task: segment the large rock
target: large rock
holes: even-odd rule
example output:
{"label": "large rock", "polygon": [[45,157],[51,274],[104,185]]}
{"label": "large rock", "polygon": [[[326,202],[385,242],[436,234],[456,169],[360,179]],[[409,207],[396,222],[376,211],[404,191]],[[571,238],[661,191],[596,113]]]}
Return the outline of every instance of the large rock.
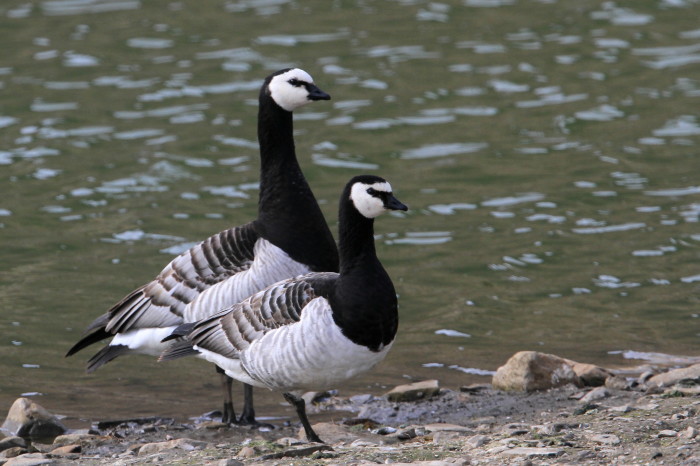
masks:
{"label": "large rock", "polygon": [[549,354],[530,351],[523,351],[515,354],[508,360],[504,366],[499,367],[492,380],[493,387],[500,390],[509,391],[521,391],[530,392],[540,390],[545,390],[570,384],[584,386],[581,380],[568,360]]}
{"label": "large rock", "polygon": [[423,381],[397,386],[390,391],[386,393],[388,400],[394,402],[400,402],[413,401],[426,398],[431,398],[439,393],[439,382],[436,380],[426,380]]}
{"label": "large rock", "polygon": [[1,429],[9,434],[22,437],[28,437],[36,439],[42,439],[53,438],[66,432],[67,429],[63,426],[56,416],[38,404],[26,398],[18,398],[11,407]]}
{"label": "large rock", "polygon": [[648,379],[646,383],[650,386],[663,387],[669,387],[687,379],[693,379],[697,380],[700,379],[700,364],[696,364],[691,366],[683,368],[671,370],[667,372],[655,375]]}

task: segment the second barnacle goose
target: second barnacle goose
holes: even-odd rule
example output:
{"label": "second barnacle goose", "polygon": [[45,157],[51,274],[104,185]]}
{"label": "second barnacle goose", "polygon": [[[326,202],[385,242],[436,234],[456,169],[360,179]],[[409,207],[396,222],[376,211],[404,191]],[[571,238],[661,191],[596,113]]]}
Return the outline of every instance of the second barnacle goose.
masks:
{"label": "second barnacle goose", "polygon": [[[336,244],[313,194],[299,166],[294,145],[292,111],[312,101],[327,100],[331,97],[315,85],[311,76],[301,69],[283,69],[265,78],[259,94],[258,133],[261,160],[258,217],[252,222],[215,234],[171,261],[154,280],[134,290],[88,326],[85,336],[68,351],[67,356],[106,338],[114,338],[87,362],[87,372],[92,372],[118,356],[131,353],[159,355],[165,347],[160,341],[178,325],[205,318],[217,311],[241,300],[277,281],[309,272],[338,272],[338,254]],[[224,390],[223,422],[237,422],[231,399],[231,379],[223,374]],[[246,386],[242,422],[255,423],[251,387]]]}
{"label": "second barnacle goose", "polygon": [[377,176],[363,175],[351,179],[342,193],[339,212],[339,239],[340,273],[312,273],[279,282],[232,306],[196,323],[185,324],[177,328],[171,337],[176,341],[161,356],[162,361],[198,352],[204,358],[222,368],[228,375],[247,384],[283,392],[286,399],[294,405],[309,441],[321,442],[306,417],[304,400],[296,392],[308,389],[318,390],[332,387],[371,368],[383,359],[392,346],[398,327],[397,296],[392,282],[376,255],[373,226],[375,217],[388,210],[407,210],[406,206],[395,198],[388,182]]}

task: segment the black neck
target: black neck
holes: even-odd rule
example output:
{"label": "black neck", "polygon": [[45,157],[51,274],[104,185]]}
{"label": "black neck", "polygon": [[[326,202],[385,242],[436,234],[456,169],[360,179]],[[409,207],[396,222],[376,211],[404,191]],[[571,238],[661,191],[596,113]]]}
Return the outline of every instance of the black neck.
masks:
{"label": "black neck", "polygon": [[374,240],[374,220],[362,216],[352,205],[346,192],[340,208],[339,243],[340,265],[340,277],[332,301],[334,322],[341,328],[345,336],[357,344],[365,346],[375,351],[394,340],[398,324],[398,317],[396,293],[392,282],[376,255]]}
{"label": "black neck", "polygon": [[256,227],[261,236],[287,252],[294,260],[309,265],[313,271],[338,271],[338,254],[334,239],[312,192],[302,172],[296,157],[294,143],[292,113],[280,108],[264,90],[261,94],[258,121],[258,136],[261,160],[259,205]]}

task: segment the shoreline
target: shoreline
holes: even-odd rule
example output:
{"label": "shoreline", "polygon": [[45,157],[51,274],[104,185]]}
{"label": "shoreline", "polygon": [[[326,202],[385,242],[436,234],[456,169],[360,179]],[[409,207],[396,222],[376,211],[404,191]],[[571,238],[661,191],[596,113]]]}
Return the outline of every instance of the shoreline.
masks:
{"label": "shoreline", "polygon": [[[528,392],[501,391],[488,384],[451,388],[438,387],[437,381],[427,381],[417,390],[404,389],[400,397],[359,395],[346,398],[328,394],[307,394],[310,421],[325,444],[306,443],[296,418],[289,426],[274,420],[273,430],[223,425],[215,420],[179,424],[172,419],[154,418],[130,422],[96,422],[92,429],[70,432],[51,441],[12,446],[0,453],[0,463],[9,466],[34,464],[131,465],[159,463],[228,465],[251,464],[318,464],[407,463],[439,466],[453,464],[622,464],[700,464],[700,379],[697,375],[700,364],[650,377],[647,373],[636,380],[613,376],[596,388],[569,383],[559,387]],[[649,381],[665,378],[666,382],[657,385]],[[17,437],[0,439],[2,445]]]}

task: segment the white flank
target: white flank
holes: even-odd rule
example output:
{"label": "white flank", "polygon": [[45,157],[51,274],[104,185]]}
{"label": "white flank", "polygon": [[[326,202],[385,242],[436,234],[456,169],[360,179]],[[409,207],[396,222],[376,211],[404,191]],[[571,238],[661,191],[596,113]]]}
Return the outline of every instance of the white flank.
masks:
{"label": "white flank", "polygon": [[356,344],[343,335],[341,330],[333,321],[331,309],[327,299],[318,297],[305,306],[300,321],[271,331],[252,343],[250,347],[240,354],[240,361],[229,360],[221,366],[233,377],[239,378],[241,365],[254,381],[253,385],[266,387],[273,390],[290,391],[302,389],[323,389],[332,387],[358,374],[368,370],[384,359],[392,344],[387,345],[377,352],[370,351],[367,347]]}
{"label": "white flank", "polygon": [[161,343],[162,339],[170,335],[176,327],[171,325],[171,327],[155,328],[145,328],[116,334],[112,341],[110,342],[110,346],[122,345],[127,347],[137,353],[146,355],[159,356],[168,345]]}

